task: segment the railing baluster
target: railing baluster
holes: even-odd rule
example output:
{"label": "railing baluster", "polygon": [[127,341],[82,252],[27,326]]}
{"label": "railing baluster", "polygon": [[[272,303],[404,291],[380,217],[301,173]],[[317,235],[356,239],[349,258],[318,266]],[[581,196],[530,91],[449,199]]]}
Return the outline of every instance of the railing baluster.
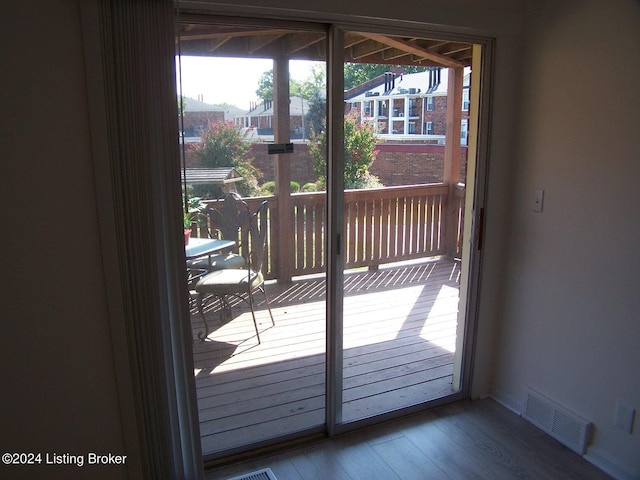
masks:
{"label": "railing baluster", "polygon": [[[457,187],[455,198],[448,199],[448,186],[439,184],[345,191],[344,213],[345,267],[367,266],[373,267],[390,262],[441,254],[458,255],[462,240],[462,223],[464,216],[464,187]],[[326,204],[324,192],[292,194],[294,222],[294,232],[279,232],[272,226],[277,224],[278,212],[273,197],[245,198],[252,212],[264,199],[268,200],[269,226],[265,274],[267,278],[277,278],[277,263],[274,250],[270,247],[278,242],[287,242],[294,251],[294,274],[299,275],[324,272],[326,263],[325,240]],[[456,252],[444,252],[443,226],[446,220],[445,209],[447,202],[455,202],[456,215],[450,215],[456,224],[448,226],[450,231],[457,233]],[[211,208],[215,208],[218,201],[210,200],[205,202]]]}

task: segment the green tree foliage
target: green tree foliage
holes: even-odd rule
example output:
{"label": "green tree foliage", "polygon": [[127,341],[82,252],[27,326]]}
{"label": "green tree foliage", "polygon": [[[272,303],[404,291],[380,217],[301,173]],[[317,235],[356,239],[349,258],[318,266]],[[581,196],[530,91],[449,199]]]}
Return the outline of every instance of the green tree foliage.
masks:
{"label": "green tree foliage", "polygon": [[273,70],[270,70],[263,73],[260,78],[258,82],[258,88],[255,93],[263,102],[272,101],[273,99]]}
{"label": "green tree foliage", "polygon": [[[345,116],[344,127],[344,189],[372,188],[382,186],[378,179],[369,172],[369,168],[375,159],[377,139],[373,126],[368,123],[360,123],[357,116],[352,113]],[[326,185],[326,153],[327,149],[326,134],[324,132],[313,139],[309,146],[310,153],[313,161],[314,171],[319,176],[318,185],[322,186]]]}
{"label": "green tree foliage", "polygon": [[[392,67],[397,67],[397,66],[390,65],[366,64],[362,63],[346,63],[344,66],[344,88],[348,90],[379,76],[391,70]],[[427,70],[427,67],[409,66],[402,66],[403,72],[406,73],[417,73]]]}
{"label": "green tree foliage", "polygon": [[[301,82],[295,79],[291,78],[289,83],[290,97],[300,97],[309,100],[315,92],[324,88],[324,71],[319,67],[313,66],[311,69],[311,77]],[[273,80],[273,70],[269,70],[262,74],[258,82],[258,88],[255,93],[263,102],[272,101],[274,89]]]}
{"label": "green tree foliage", "polygon": [[309,105],[307,114],[305,116],[305,122],[306,134],[308,138],[316,137],[321,134],[326,130],[326,99],[320,90],[316,90],[309,100]]}
{"label": "green tree foliage", "polygon": [[[193,150],[199,159],[202,166],[206,168],[227,167],[233,167],[244,179],[236,184],[239,192],[243,197],[258,195],[258,179],[262,173],[252,165],[249,158],[250,144],[245,142],[240,128],[235,126],[232,122],[210,122],[201,136],[201,143],[194,145]],[[218,198],[222,196],[222,189],[216,185],[193,185],[194,194],[203,198]]]}

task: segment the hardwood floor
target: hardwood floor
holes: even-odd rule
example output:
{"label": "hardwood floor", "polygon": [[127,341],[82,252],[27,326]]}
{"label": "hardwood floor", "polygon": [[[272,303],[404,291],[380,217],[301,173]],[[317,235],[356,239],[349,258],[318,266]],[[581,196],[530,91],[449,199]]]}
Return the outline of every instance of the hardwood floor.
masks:
{"label": "hardwood floor", "polygon": [[223,480],[269,467],[278,480],[410,480],[452,479],[456,480],[477,479],[497,480],[506,479],[554,479],[596,480],[611,478],[581,457],[515,414],[489,399],[471,402],[464,401],[433,409],[423,413],[308,444],[302,444],[278,453],[252,459],[206,471],[206,480]]}
{"label": "hardwood floor", "polygon": [[[233,320],[220,324],[215,306],[206,314],[213,328],[206,342],[194,342],[194,360],[203,454],[220,456],[231,449],[246,448],[254,442],[269,441],[278,436],[298,434],[312,428],[322,429],[325,419],[325,291],[323,278],[306,278],[287,285],[269,284],[268,294],[275,321],[273,327],[260,295],[256,314],[262,341],[258,346],[251,315],[244,302],[233,305]],[[451,393],[458,306],[458,285],[454,262],[445,258],[378,270],[352,272],[345,275],[344,328],[343,421],[352,421],[442,397]],[[194,336],[203,328],[198,315],[193,315]]]}

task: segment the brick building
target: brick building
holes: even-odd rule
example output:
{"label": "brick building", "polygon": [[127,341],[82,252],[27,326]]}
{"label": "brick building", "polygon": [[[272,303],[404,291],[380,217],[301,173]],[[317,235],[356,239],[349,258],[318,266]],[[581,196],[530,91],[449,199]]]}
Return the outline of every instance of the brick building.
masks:
{"label": "brick building", "polygon": [[[254,129],[257,137],[265,141],[272,140],[274,123],[274,110],[272,100],[261,104],[252,104],[250,111],[236,116],[235,123],[238,127]],[[303,139],[305,115],[309,112],[309,105],[307,100],[299,97],[291,97],[289,106],[290,128],[290,135],[291,139]]]}
{"label": "brick building", "polygon": [[236,107],[213,105],[205,103],[200,99],[196,99],[185,97],[182,104],[183,114],[181,121],[181,128],[184,132],[185,137],[199,137],[201,132],[205,129],[208,123],[212,123],[228,121],[233,121],[236,116],[240,115],[244,111]]}
{"label": "brick building", "polygon": [[[394,186],[424,183],[437,183],[443,181],[447,104],[447,69],[436,69],[414,74],[404,74],[400,68],[394,68],[387,73],[345,92],[345,114],[354,112],[361,121],[373,122],[377,129],[379,143],[376,148],[376,158],[369,170],[386,186]],[[272,102],[253,106],[249,112],[241,112],[234,117],[235,124],[245,130],[245,139],[252,142],[251,155],[253,165],[261,171],[263,182],[274,180],[274,161],[267,151],[266,144],[273,141],[273,121],[274,111]],[[301,141],[305,115],[308,110],[308,102],[298,97],[292,97],[290,103],[291,140],[296,140],[291,158],[291,179],[303,185],[317,181],[307,144]],[[465,69],[463,87],[461,139],[462,144],[460,178],[465,178],[466,170],[470,69]],[[191,118],[215,121],[224,111],[195,111],[195,102],[189,112]],[[186,166],[199,167],[197,160],[188,147],[186,154]]]}
{"label": "brick building", "polygon": [[[444,144],[446,127],[448,69],[433,68],[419,73],[404,74],[400,69],[394,69],[364,84],[367,88],[360,86],[345,92],[345,114],[355,113],[362,122],[369,122],[373,124],[381,141],[421,142],[427,144]],[[463,85],[463,97],[462,128],[461,143],[466,146],[466,134],[468,130],[469,90],[471,70],[465,67]]]}

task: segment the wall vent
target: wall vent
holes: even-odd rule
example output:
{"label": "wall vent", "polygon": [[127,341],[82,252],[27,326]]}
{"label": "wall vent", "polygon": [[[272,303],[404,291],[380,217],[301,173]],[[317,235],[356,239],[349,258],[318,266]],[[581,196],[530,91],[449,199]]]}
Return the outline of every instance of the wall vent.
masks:
{"label": "wall vent", "polygon": [[261,470],[249,473],[239,476],[228,479],[229,480],[277,480],[270,468],[266,468]]}
{"label": "wall vent", "polygon": [[581,455],[585,453],[589,440],[591,429],[591,423],[561,407],[546,397],[530,388],[528,386],[525,390],[525,398],[522,417],[529,421],[565,445]]}

